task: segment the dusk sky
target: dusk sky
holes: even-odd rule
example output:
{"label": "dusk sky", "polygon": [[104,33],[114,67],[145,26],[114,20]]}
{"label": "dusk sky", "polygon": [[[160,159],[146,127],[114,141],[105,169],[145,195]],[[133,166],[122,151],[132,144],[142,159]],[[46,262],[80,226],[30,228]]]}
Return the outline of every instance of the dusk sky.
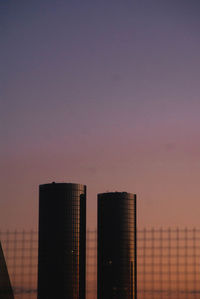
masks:
{"label": "dusk sky", "polygon": [[53,182],[70,182],[86,184],[88,188],[88,227],[92,228],[96,227],[96,194],[108,191],[125,191],[138,194],[138,226],[182,226],[200,226],[200,0],[194,0],[88,0],[83,1],[69,0],[0,1],[0,34],[1,38],[0,89],[0,229],[24,229],[37,228],[38,218],[38,184]]}

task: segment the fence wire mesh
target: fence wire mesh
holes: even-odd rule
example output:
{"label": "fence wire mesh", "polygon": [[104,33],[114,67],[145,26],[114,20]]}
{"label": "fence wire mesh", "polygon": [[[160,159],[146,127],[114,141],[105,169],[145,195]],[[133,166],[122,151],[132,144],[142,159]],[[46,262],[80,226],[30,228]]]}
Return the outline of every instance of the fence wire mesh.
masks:
{"label": "fence wire mesh", "polygon": [[[200,229],[193,228],[193,229],[168,228],[168,229],[145,228],[138,230],[138,299],[196,299],[200,298]],[[37,299],[37,265],[38,235],[36,231],[5,231],[0,233],[0,238],[2,245],[15,295],[15,299]],[[87,293],[87,299],[96,299],[96,284],[97,276],[96,272],[97,264],[97,236],[96,231],[87,231],[87,281],[86,285]]]}

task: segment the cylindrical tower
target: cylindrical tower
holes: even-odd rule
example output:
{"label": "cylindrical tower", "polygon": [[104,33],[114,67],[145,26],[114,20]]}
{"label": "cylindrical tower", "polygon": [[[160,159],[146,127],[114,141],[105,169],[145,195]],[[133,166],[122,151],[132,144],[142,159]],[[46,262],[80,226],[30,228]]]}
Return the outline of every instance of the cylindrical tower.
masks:
{"label": "cylindrical tower", "polygon": [[98,274],[97,272],[98,280],[98,299],[136,299],[137,293],[137,283],[136,279],[137,275],[136,262],[136,195],[124,192],[114,192],[110,193],[98,194]]}
{"label": "cylindrical tower", "polygon": [[85,299],[85,273],[86,245],[86,186],[78,184],[66,183],[54,183],[48,184],[40,185],[39,190],[39,235],[38,280],[38,299]]}

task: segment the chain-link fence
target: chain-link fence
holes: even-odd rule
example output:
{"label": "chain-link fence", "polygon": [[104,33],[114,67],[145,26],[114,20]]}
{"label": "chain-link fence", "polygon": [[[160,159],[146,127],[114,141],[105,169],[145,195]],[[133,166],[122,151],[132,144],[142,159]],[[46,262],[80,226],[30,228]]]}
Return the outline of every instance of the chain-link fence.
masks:
{"label": "chain-link fence", "polygon": [[0,238],[2,245],[12,286],[15,294],[15,299],[35,299],[37,294],[37,264],[38,236],[36,231],[7,231],[3,232],[0,232]]}
{"label": "chain-link fence", "polygon": [[144,229],[138,231],[138,281],[139,299],[180,299],[195,299],[200,298],[200,229],[178,229],[180,228],[174,229],[170,228],[166,229],[154,229]]}
{"label": "chain-link fence", "polygon": [[[196,299],[200,298],[200,230],[195,228],[193,229],[174,229],[170,228],[166,229],[146,229],[138,230],[138,299]],[[38,237],[36,231],[7,231],[5,232],[0,232],[0,236],[12,284],[15,294],[15,299],[36,299],[37,295],[37,257]],[[96,299],[96,287],[97,243],[96,245],[97,236],[96,231],[87,231],[87,299]]]}

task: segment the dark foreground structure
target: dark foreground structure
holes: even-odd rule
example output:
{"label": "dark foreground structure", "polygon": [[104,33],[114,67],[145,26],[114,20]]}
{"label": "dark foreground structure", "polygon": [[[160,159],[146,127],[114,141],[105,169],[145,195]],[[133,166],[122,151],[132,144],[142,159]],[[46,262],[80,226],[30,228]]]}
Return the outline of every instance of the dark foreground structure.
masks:
{"label": "dark foreground structure", "polygon": [[98,299],[136,299],[137,293],[136,266],[136,195],[124,192],[115,192],[111,193],[98,194],[98,274],[98,283],[97,287],[98,291]]}
{"label": "dark foreground structure", "polygon": [[0,242],[0,299],[14,299],[13,291],[11,285],[8,272],[6,263],[3,252],[2,247]]}
{"label": "dark foreground structure", "polygon": [[85,273],[86,245],[86,186],[78,184],[66,183],[54,183],[50,184],[40,185],[39,192],[39,249],[38,272],[38,299],[85,299]]}

